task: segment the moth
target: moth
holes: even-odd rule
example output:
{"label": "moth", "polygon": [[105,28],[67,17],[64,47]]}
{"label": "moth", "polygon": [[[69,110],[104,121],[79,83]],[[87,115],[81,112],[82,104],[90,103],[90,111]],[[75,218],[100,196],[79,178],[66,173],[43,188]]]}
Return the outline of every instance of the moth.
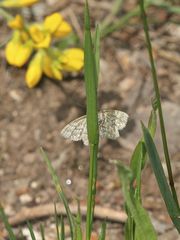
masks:
{"label": "moth", "polygon": [[[115,139],[119,137],[119,130],[121,130],[126,126],[128,118],[128,114],[124,112],[117,110],[103,110],[98,113],[99,134],[99,138],[104,138]],[[87,126],[86,115],[85,115],[78,118],[68,124],[62,129],[61,134],[64,138],[69,139],[73,141],[78,141],[82,140],[85,145],[89,145],[87,130]]]}

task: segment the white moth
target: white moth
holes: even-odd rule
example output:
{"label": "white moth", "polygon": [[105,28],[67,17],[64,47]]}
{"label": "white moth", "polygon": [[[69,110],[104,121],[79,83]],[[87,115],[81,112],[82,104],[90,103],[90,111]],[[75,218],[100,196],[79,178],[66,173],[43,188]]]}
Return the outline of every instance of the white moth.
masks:
{"label": "white moth", "polygon": [[[99,138],[104,138],[115,139],[119,137],[119,130],[121,130],[126,126],[128,118],[128,115],[124,112],[117,110],[103,110],[98,113],[99,134]],[[71,122],[62,129],[61,134],[64,138],[69,139],[73,141],[77,141],[82,140],[85,145],[89,144],[88,140],[87,127],[86,115],[82,116],[82,117],[78,118]]]}

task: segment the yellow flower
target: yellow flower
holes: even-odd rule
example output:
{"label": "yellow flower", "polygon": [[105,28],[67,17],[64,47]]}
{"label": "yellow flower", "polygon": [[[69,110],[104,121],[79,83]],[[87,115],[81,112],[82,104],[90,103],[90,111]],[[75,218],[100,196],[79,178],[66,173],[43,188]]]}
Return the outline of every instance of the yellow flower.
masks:
{"label": "yellow flower", "polygon": [[71,26],[65,21],[63,19],[62,15],[58,13],[53,13],[45,18],[44,23],[44,28],[51,33],[53,37],[58,37],[58,38],[67,36],[72,30]]}
{"label": "yellow flower", "polygon": [[5,0],[1,2],[0,5],[1,6],[8,8],[8,7],[11,8],[25,7],[33,5],[33,4],[38,2],[40,0]]}
{"label": "yellow flower", "polygon": [[13,29],[19,29],[19,30],[23,29],[24,25],[22,16],[20,15],[16,15],[15,18],[14,18],[8,22],[8,26]]}
{"label": "yellow flower", "polygon": [[64,21],[62,16],[58,13],[54,13],[51,15],[47,16],[44,20],[44,22],[37,24],[31,24],[28,28],[28,32],[34,43],[34,47],[37,48],[49,48],[51,41],[53,37],[59,37],[57,38],[63,37],[68,35],[72,30],[71,26],[66,22]]}
{"label": "yellow flower", "polygon": [[58,28],[57,29],[53,34],[53,37],[55,37],[59,38],[67,36],[68,34],[72,32],[72,28],[71,27],[66,21],[62,21]]}
{"label": "yellow flower", "polygon": [[9,64],[19,67],[22,67],[27,61],[32,53],[33,50],[32,45],[30,41],[23,43],[21,39],[20,33],[19,31],[15,31],[13,37],[8,43],[6,46],[5,53],[6,58]]}
{"label": "yellow flower", "polygon": [[81,70],[84,64],[84,54],[83,50],[76,48],[72,48],[64,51],[63,52],[59,57],[59,60],[62,66],[63,70],[72,72],[73,71],[77,71]]}
{"label": "yellow flower", "polygon": [[68,49],[62,52],[57,49],[53,48],[51,48],[46,54],[43,58],[43,71],[45,74],[47,76],[54,79],[61,80],[62,80],[62,71],[67,71],[71,72],[73,71],[77,71],[81,70],[84,64],[84,52],[80,49],[76,48]]}
{"label": "yellow flower", "polygon": [[62,16],[58,13],[54,13],[48,16],[44,19],[44,28],[50,32],[50,33],[54,33],[58,28],[60,24],[61,24],[63,20]]}
{"label": "yellow flower", "polygon": [[26,73],[26,82],[28,87],[31,88],[32,88],[37,85],[41,78],[43,73],[43,69],[42,67],[44,52],[40,50],[39,50],[31,61],[28,67],[28,69]]}
{"label": "yellow flower", "polygon": [[46,54],[43,59],[43,71],[45,74],[47,76],[54,79],[61,80],[62,80],[62,74],[60,70],[61,70],[61,66],[59,62],[54,58],[53,59],[50,55]]}
{"label": "yellow flower", "polygon": [[51,37],[50,33],[44,30],[40,24],[34,24],[29,27],[29,33],[34,43],[34,47],[37,48],[48,48],[50,45],[51,41]]}

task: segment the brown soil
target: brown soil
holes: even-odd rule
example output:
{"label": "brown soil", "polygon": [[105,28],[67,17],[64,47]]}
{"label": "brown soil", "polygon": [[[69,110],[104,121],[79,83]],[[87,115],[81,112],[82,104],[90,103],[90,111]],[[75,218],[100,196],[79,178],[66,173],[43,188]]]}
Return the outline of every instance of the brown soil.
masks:
{"label": "brown soil", "polygon": [[[24,77],[26,69],[18,69],[8,65],[4,58],[4,49],[0,48],[1,59],[0,74],[1,78],[0,99],[0,199],[8,216],[13,216],[23,207],[31,207],[57,201],[58,197],[39,151],[40,145],[46,150],[63,184],[69,203],[75,204],[78,196],[84,206],[86,200],[88,172],[88,149],[80,142],[73,142],[63,139],[60,135],[61,129],[70,121],[85,114],[85,93],[83,73],[74,75],[66,75],[63,81],[57,82],[44,77],[39,85],[31,90],[26,87]],[[130,116],[127,128],[123,131],[121,136],[117,141],[107,140],[102,140],[100,144],[99,155],[97,193],[96,203],[101,206],[108,207],[119,211],[123,209],[123,198],[116,169],[108,160],[113,159],[119,159],[128,165],[134,148],[141,134],[140,119],[146,123],[150,112],[151,100],[153,93],[152,81],[147,51],[145,47],[144,36],[141,23],[136,19],[122,30],[115,32],[102,40],[101,49],[101,70],[99,88],[99,109],[117,109],[126,111]],[[162,97],[162,103],[165,116],[169,146],[172,159],[173,170],[176,184],[180,181],[179,161],[180,153],[179,139],[180,135],[180,111],[179,107],[180,99],[180,83],[178,78],[180,59],[178,52],[178,44],[180,40],[180,27],[174,22],[177,17],[155,9],[149,9],[150,19],[154,19],[150,26],[150,31],[158,73],[159,84]],[[157,230],[163,239],[179,239],[176,232],[168,235],[167,231],[171,230],[171,223],[158,189],[151,167],[148,163],[143,175],[143,204],[150,213]],[[55,10],[61,11],[72,24],[80,39],[83,33],[83,1],[71,1],[71,3],[58,4],[58,1],[54,1],[54,6],[48,0],[35,8],[39,10],[38,19]],[[111,5],[108,1],[89,1],[93,20],[102,21],[107,14]],[[108,223],[108,235],[111,240],[123,239],[123,224]],[[50,217],[34,221],[34,228],[38,230],[39,224],[43,221],[47,228],[47,239],[51,239],[55,236],[54,219]],[[1,19],[0,26],[1,31],[0,42],[4,41],[11,34],[5,23]],[[157,144],[162,153],[160,133],[158,130],[156,138]],[[25,235],[26,227],[20,224],[14,228],[17,234],[20,227]],[[95,232],[99,231],[100,221],[95,221]],[[178,196],[180,193],[180,187],[177,186]],[[124,9],[131,8],[128,4]],[[46,11],[40,11],[43,7]],[[70,178],[71,184],[67,184]]]}

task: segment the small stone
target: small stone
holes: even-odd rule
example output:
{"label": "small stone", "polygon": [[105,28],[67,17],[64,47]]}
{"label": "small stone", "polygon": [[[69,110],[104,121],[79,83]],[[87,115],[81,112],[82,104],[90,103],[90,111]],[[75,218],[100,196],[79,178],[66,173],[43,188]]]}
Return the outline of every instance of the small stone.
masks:
{"label": "small stone", "polygon": [[17,102],[22,102],[22,97],[18,92],[17,90],[11,90],[9,93],[10,97]]}
{"label": "small stone", "polygon": [[22,194],[19,198],[19,199],[22,204],[26,204],[32,202],[33,199],[32,198],[29,194]]}
{"label": "small stone", "polygon": [[16,213],[15,212],[12,207],[11,205],[7,205],[5,208],[5,212],[7,216],[12,216]]}
{"label": "small stone", "polygon": [[30,185],[32,187],[30,188],[37,189],[38,185],[38,182],[34,181],[32,181]]}

